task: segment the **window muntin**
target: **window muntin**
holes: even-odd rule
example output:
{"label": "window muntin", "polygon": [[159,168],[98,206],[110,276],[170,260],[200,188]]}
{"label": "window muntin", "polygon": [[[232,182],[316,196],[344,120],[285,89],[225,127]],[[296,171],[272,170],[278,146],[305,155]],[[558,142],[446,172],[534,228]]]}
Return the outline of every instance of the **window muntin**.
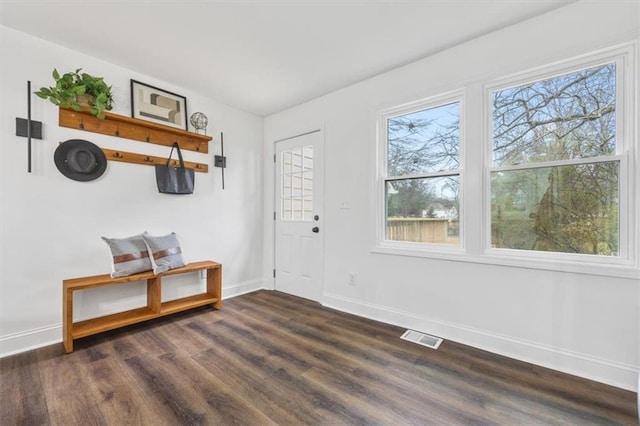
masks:
{"label": "window muntin", "polygon": [[496,248],[618,257],[620,253],[620,160],[617,156],[617,66],[612,62],[492,92],[492,166],[489,170],[491,198],[491,247]]}
{"label": "window muntin", "polygon": [[459,245],[460,146],[460,100],[428,106],[424,104],[403,113],[390,114],[385,117],[386,155],[386,164],[387,176],[383,179],[385,206],[384,219],[385,223],[384,240],[389,241],[434,244]]}

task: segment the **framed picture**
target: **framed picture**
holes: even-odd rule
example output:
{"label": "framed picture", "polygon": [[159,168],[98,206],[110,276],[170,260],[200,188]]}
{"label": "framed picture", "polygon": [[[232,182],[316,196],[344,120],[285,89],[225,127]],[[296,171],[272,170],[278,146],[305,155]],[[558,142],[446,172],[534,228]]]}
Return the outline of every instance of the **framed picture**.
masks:
{"label": "framed picture", "polygon": [[184,130],[188,130],[186,97],[171,92],[131,79],[131,97],[132,117]]}

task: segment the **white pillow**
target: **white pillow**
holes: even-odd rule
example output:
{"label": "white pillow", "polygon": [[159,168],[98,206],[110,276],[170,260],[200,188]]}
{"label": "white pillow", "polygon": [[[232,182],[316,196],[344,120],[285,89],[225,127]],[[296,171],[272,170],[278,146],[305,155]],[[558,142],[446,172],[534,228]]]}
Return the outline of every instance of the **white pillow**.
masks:
{"label": "white pillow", "polygon": [[145,231],[142,236],[152,256],[154,274],[159,274],[168,270],[187,265],[183,257],[181,248],[175,232],[162,236],[151,236]]}
{"label": "white pillow", "polygon": [[112,267],[111,278],[126,276],[147,271],[152,270],[153,266],[149,256],[148,248],[141,234],[129,237],[123,238],[108,238],[103,236],[102,238],[108,245],[111,251],[112,257]]}

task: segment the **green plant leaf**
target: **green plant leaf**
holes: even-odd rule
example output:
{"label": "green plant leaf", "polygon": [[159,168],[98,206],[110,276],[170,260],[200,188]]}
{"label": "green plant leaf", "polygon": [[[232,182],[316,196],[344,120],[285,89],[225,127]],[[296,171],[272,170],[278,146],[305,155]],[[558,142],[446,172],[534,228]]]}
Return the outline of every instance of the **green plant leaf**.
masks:
{"label": "green plant leaf", "polygon": [[103,77],[95,77],[87,73],[79,73],[83,68],[79,68],[74,71],[65,73],[62,76],[55,67],[52,73],[54,79],[55,85],[49,88],[45,87],[34,93],[40,98],[50,100],[53,104],[63,108],[71,108],[77,111],[83,110],[76,100],[77,97],[83,95],[90,95],[94,97],[95,101],[90,101],[90,112],[99,118],[105,118],[103,110],[111,110],[113,102],[112,92],[112,86],[108,86],[104,81]]}

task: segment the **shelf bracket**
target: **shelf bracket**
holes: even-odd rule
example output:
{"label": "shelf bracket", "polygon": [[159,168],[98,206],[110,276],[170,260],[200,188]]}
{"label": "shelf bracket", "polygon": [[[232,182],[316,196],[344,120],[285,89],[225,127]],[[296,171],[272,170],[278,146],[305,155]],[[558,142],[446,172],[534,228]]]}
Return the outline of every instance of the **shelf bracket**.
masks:
{"label": "shelf bracket", "polygon": [[214,167],[218,167],[222,169],[221,171],[222,177],[222,189],[224,190],[225,185],[224,174],[224,170],[226,167],[226,158],[224,155],[224,143],[223,134],[221,131],[221,155],[215,155],[214,158]]}
{"label": "shelf bracket", "polygon": [[31,173],[32,169],[31,163],[32,153],[31,139],[42,139],[42,122],[31,120],[31,81],[27,80],[27,119],[16,117],[16,136],[27,137],[28,161],[28,172]]}

